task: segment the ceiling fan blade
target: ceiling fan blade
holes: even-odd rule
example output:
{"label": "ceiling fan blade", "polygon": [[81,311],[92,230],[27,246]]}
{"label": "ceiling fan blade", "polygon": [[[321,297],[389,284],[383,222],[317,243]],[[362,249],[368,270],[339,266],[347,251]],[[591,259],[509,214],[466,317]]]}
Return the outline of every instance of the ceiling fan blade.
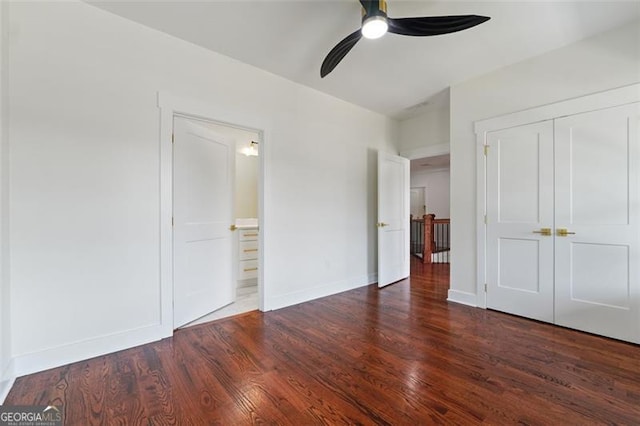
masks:
{"label": "ceiling fan blade", "polygon": [[321,67],[321,78],[323,78],[333,70],[362,37],[361,31],[359,28],[358,30],[349,35],[337,44],[329,53],[324,60]]}
{"label": "ceiling fan blade", "polygon": [[402,35],[411,36],[430,36],[451,33],[464,30],[473,27],[489,20],[489,17],[474,15],[459,15],[455,16],[443,16],[427,17],[388,19],[389,32]]}

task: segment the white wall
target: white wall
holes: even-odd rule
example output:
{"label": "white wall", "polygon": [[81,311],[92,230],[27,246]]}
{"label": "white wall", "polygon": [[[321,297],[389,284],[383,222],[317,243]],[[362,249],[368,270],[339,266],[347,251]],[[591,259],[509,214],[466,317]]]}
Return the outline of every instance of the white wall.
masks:
{"label": "white wall", "polygon": [[6,94],[7,85],[6,58],[5,34],[8,30],[7,22],[6,3],[2,2],[0,6],[0,128],[0,404],[2,404],[11,385],[12,373],[10,369],[11,352],[10,303],[9,270],[8,229],[9,224],[8,217],[8,200],[9,196],[8,187],[8,136]]}
{"label": "white wall", "polygon": [[455,261],[451,263],[451,289],[455,298],[475,301],[475,297],[466,297],[476,293],[476,153],[473,123],[478,120],[513,112],[626,85],[640,81],[640,22],[635,22],[620,28],[496,71],[451,87],[451,194],[452,256]]}
{"label": "white wall", "polygon": [[450,182],[449,169],[421,172],[415,172],[411,173],[411,188],[418,187],[425,187],[425,204],[427,207],[427,214],[436,214],[436,218],[449,218],[450,212],[450,187]]}
{"label": "white wall", "polygon": [[[427,107],[420,115],[401,121],[399,125],[400,135],[400,143],[399,148],[402,153],[409,153],[415,150],[420,150],[425,147],[437,145],[448,145],[450,138],[450,131],[449,127],[450,117],[450,111],[448,103],[446,106],[441,106]],[[431,155],[437,155],[442,153],[438,152]]]}
{"label": "white wall", "polygon": [[[258,218],[258,205],[259,157],[253,156],[247,156],[240,153],[236,153],[236,173],[235,210],[236,218]],[[247,146],[246,142],[244,145]]]}
{"label": "white wall", "polygon": [[395,152],[396,123],[392,120],[228,58],[126,20],[83,3],[70,2],[10,3],[10,52],[11,240],[12,351],[18,375],[158,338],[160,314],[159,253],[159,115],[157,90],[193,99],[268,123],[267,136],[264,218],[265,236],[265,285],[267,308],[278,308],[376,281],[376,150]]}

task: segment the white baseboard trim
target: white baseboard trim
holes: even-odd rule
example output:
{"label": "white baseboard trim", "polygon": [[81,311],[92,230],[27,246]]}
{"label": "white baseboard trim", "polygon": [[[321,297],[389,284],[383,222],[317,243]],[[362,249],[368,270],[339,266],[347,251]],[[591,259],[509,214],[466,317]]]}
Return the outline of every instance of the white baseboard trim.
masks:
{"label": "white baseboard trim", "polygon": [[18,377],[50,369],[104,355],[160,340],[164,337],[162,326],[158,323],[150,326],[146,326],[113,334],[90,339],[32,353],[15,356],[13,360],[14,364],[14,376]]}
{"label": "white baseboard trim", "polygon": [[11,379],[4,380],[0,382],[0,405],[4,404],[4,402],[14,384],[15,380],[15,378],[9,378]]}
{"label": "white baseboard trim", "polygon": [[300,291],[293,292],[273,297],[269,297],[265,302],[265,310],[275,310],[339,293],[372,284],[377,282],[377,273],[374,273],[351,279],[339,281],[318,286],[311,289],[307,289]]}
{"label": "white baseboard trim", "polygon": [[471,293],[457,290],[449,289],[448,292],[448,296],[447,301],[466,305],[474,307],[477,307],[477,297],[475,293]]}
{"label": "white baseboard trim", "polygon": [[3,371],[0,371],[0,405],[3,404],[15,381],[16,376],[14,370],[14,360],[10,359]]}

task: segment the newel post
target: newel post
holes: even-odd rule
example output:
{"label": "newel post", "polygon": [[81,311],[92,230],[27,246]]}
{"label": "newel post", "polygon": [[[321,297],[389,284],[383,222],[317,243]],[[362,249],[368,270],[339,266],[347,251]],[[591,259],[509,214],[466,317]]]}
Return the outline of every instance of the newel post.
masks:
{"label": "newel post", "polygon": [[434,224],[435,214],[425,214],[423,217],[424,222],[423,259],[423,264],[428,264],[432,263],[432,256],[433,246],[432,242],[433,240]]}

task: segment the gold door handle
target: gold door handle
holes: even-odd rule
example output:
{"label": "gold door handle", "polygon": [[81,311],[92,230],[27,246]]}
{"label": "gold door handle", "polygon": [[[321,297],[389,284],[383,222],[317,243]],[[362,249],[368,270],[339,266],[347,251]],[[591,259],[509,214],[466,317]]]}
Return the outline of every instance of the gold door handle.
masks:
{"label": "gold door handle", "polygon": [[256,271],[259,269],[256,267],[252,268],[244,268],[243,271],[246,272]]}
{"label": "gold door handle", "polygon": [[383,222],[379,222],[376,224],[378,228],[385,227],[385,226],[389,226],[389,224]]}
{"label": "gold door handle", "polygon": [[569,235],[574,235],[577,233],[568,231],[566,228],[558,228],[557,231],[557,235],[565,237]]}
{"label": "gold door handle", "polygon": [[257,249],[244,249],[243,252],[246,253],[252,252],[256,252],[259,250]]}
{"label": "gold door handle", "polygon": [[230,231],[235,231],[237,229],[236,225],[232,224],[229,228]]}
{"label": "gold door handle", "polygon": [[552,235],[551,228],[542,228],[539,230],[533,231],[533,233],[537,233],[542,235],[545,236],[550,236]]}

